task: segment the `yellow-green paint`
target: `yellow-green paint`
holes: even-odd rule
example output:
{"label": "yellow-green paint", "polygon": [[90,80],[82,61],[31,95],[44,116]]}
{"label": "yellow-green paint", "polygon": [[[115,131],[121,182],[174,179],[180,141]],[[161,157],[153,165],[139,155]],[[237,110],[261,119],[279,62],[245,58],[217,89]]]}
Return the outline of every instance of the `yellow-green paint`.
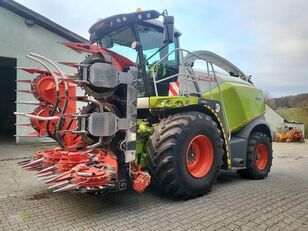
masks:
{"label": "yellow-green paint", "polygon": [[[226,117],[228,121],[230,131],[233,132],[239,129],[257,117],[265,113],[265,108],[264,97],[261,90],[256,88],[252,85],[243,84],[234,82],[224,82],[219,85],[221,90],[222,95],[225,107]],[[219,91],[217,86],[212,91],[213,99],[221,101]],[[210,99],[210,93],[209,91],[203,94],[203,98]]]}
{"label": "yellow-green paint", "polygon": [[142,135],[151,135],[153,132],[153,127],[148,125],[149,124],[141,120],[137,120],[138,130],[137,132]]}
{"label": "yellow-green paint", "polygon": [[[225,106],[226,118],[228,122],[230,131],[233,132],[241,128],[254,119],[260,116],[265,113],[265,108],[264,97],[261,90],[256,88],[252,85],[245,84],[234,82],[222,82],[220,86]],[[198,97],[186,96],[160,96],[156,97],[150,97],[150,108],[175,108],[198,104],[199,100]],[[213,99],[216,100],[221,101],[219,92],[218,87],[214,87],[216,88],[212,89]],[[202,97],[206,99],[210,99],[210,91],[203,93]]]}
{"label": "yellow-green paint", "polygon": [[157,97],[150,97],[150,108],[175,108],[192,105],[198,104],[199,100],[198,97],[186,96],[159,96]]}
{"label": "yellow-green paint", "polygon": [[28,212],[24,211],[21,216],[24,223],[25,221],[25,223],[28,222],[30,217]]}
{"label": "yellow-green paint", "polygon": [[156,124],[154,124],[151,126],[146,122],[140,119],[137,120],[137,125],[138,129],[137,130],[136,149],[136,156],[137,164],[140,164],[144,169],[146,166],[146,159],[148,154],[147,152],[147,148],[149,144],[149,138],[153,131]]}

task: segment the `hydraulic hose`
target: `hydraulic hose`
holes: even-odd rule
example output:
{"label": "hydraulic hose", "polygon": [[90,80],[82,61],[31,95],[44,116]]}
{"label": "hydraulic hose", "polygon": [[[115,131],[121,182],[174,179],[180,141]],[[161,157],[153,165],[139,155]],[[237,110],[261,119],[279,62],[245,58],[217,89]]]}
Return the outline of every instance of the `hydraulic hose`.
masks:
{"label": "hydraulic hose", "polygon": [[[64,84],[65,90],[65,98],[63,107],[61,111],[61,114],[65,114],[66,110],[67,110],[69,95],[68,84],[66,81],[66,77],[59,67],[52,61],[49,59],[45,57],[34,53],[31,53],[29,54],[37,58],[42,59],[47,62],[51,64],[57,71],[59,73]],[[64,145],[62,141],[62,138],[58,131],[60,131],[63,127],[63,119],[62,117],[58,120],[56,130],[56,139],[62,148]],[[49,131],[50,121],[47,124],[47,131]],[[59,95],[58,93],[57,99],[60,101],[59,99]],[[59,86],[58,88],[58,92],[59,94]],[[59,104],[59,102],[57,103]],[[55,113],[54,111],[53,113]]]}
{"label": "hydraulic hose", "polygon": [[[56,93],[56,101],[52,111],[51,110],[50,116],[53,116],[57,110],[60,102],[60,99],[58,78],[53,72],[47,64],[40,60],[41,56],[31,53],[30,54],[26,56],[26,57],[35,61],[39,63],[48,70],[52,77],[55,83]],[[61,142],[61,141],[57,139],[54,135],[50,133],[50,121],[49,119],[46,126],[47,128],[47,133],[50,137],[54,138],[62,147]]]}

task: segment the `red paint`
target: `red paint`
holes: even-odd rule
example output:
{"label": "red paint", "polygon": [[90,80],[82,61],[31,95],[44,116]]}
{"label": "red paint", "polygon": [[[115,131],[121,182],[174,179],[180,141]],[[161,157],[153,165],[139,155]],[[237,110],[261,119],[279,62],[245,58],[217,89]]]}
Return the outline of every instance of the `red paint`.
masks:
{"label": "red paint", "polygon": [[111,62],[119,71],[123,71],[125,67],[131,67],[135,66],[135,65],[132,61],[125,57],[115,52],[102,48],[98,47],[97,45],[89,44],[78,43],[68,42],[63,42],[63,44],[70,48],[80,52],[85,52],[97,54],[109,55],[112,57]]}
{"label": "red paint", "polygon": [[197,178],[201,178],[208,174],[212,166],[214,158],[214,154],[213,145],[211,141],[207,136],[203,135],[196,135],[191,141],[188,146],[186,153],[186,166],[189,172],[193,177]]}
{"label": "red paint", "polygon": [[133,181],[132,179],[132,187],[136,192],[141,193],[145,191],[145,190],[149,185],[151,181],[151,177],[149,173],[141,170],[141,165],[136,165],[134,166],[135,170],[136,171],[132,172]]}
{"label": "red paint", "polygon": [[265,169],[268,163],[269,156],[268,153],[267,148],[265,144],[260,144],[257,146],[256,153],[256,165],[257,169],[261,170],[261,171]]}
{"label": "red paint", "polygon": [[[38,119],[31,118],[30,121],[32,127],[38,132],[39,136],[43,136],[47,135],[47,121],[38,120]],[[41,105],[34,110],[32,114],[35,115],[43,117],[48,117],[52,111],[53,109],[53,107],[49,105]],[[55,135],[55,127],[57,123],[57,120],[52,120],[50,121],[49,130],[50,134]],[[60,114],[57,111],[54,115],[56,116]]]}

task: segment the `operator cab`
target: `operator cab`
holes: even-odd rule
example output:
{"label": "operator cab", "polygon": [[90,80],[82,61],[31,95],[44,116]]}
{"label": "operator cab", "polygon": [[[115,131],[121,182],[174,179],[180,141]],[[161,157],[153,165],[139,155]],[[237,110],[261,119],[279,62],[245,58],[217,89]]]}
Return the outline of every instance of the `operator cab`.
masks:
{"label": "operator cab", "polygon": [[[154,95],[153,78],[154,71],[157,73],[156,79],[160,79],[178,73],[179,63],[179,57],[178,52],[175,52],[167,58],[154,70],[154,64],[156,63],[173,50],[179,47],[179,38],[181,34],[178,30],[173,30],[173,16],[171,19],[165,14],[160,14],[156,11],[144,11],[134,13],[117,15],[101,20],[92,26],[89,31],[91,35],[90,39],[92,43],[96,42],[102,47],[122,55],[129,59],[136,64],[138,71],[138,93],[139,97],[150,96]],[[159,95],[164,96],[168,96],[169,82],[176,80],[172,79],[157,84],[159,91]],[[160,15],[164,15],[164,23],[154,19],[159,17]],[[173,35],[168,34],[173,32]]]}

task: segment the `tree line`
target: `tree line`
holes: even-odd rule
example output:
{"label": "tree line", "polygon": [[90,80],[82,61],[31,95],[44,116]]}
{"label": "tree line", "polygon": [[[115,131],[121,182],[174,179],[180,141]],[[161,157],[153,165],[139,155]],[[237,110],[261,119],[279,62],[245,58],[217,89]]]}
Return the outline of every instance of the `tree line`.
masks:
{"label": "tree line", "polygon": [[274,109],[281,108],[297,108],[308,107],[308,93],[303,93],[305,94],[300,94],[287,96],[283,96],[278,98],[269,98],[267,93],[266,95],[265,93],[265,98],[266,102],[270,107]]}

